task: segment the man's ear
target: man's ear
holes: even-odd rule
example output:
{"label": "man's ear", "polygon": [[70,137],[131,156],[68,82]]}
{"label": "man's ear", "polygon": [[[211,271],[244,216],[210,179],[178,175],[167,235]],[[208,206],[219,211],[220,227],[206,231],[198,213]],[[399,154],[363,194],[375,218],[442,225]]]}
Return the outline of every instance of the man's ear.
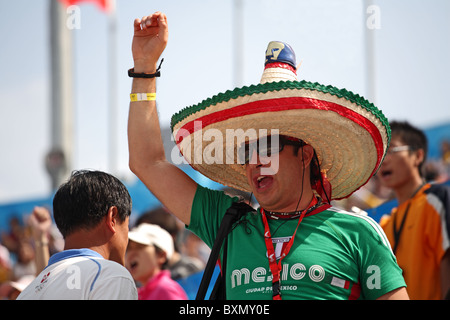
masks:
{"label": "man's ear", "polygon": [[310,145],[306,144],[301,148],[303,155],[303,159],[302,161],[304,162],[305,166],[308,166],[311,162],[313,158],[314,154],[314,148]]}
{"label": "man's ear", "polygon": [[418,166],[424,162],[425,157],[425,153],[423,149],[419,149],[415,151],[416,156],[415,165]]}
{"label": "man's ear", "polygon": [[113,206],[108,209],[108,212],[105,218],[105,222],[107,226],[107,227],[113,234],[116,233],[116,229],[118,222],[119,224],[118,217],[118,211],[117,207]]}

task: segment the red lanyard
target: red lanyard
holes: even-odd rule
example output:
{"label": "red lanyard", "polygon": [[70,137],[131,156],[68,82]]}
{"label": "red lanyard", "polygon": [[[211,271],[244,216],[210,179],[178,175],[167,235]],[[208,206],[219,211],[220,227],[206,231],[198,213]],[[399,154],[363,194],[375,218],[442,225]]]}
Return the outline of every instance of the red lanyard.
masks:
{"label": "red lanyard", "polygon": [[[300,216],[295,230],[291,238],[286,246],[282,252],[278,264],[276,261],[276,256],[272,241],[269,225],[265,214],[264,209],[261,209],[262,217],[265,229],[264,238],[268,254],[269,265],[272,275],[273,300],[281,300],[280,281],[281,277],[282,263],[283,258],[287,256],[294,242],[295,236],[299,226],[301,222],[308,210],[307,209],[302,212]],[[325,210],[332,205],[327,204],[322,206],[321,206],[309,213],[311,214],[318,213]],[[314,196],[313,199],[308,207],[309,209],[317,203],[317,199]]]}

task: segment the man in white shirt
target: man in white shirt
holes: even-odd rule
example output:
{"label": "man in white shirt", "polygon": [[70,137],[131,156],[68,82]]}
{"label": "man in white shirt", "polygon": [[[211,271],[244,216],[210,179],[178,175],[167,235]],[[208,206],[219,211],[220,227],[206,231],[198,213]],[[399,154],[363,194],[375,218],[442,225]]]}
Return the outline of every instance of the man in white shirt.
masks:
{"label": "man in white shirt", "polygon": [[56,193],[53,202],[54,220],[65,241],[64,251],[51,256],[48,265],[20,295],[19,300],[49,299],[137,299],[137,292],[133,279],[124,266],[125,254],[128,242],[128,231],[129,217],[131,213],[131,198],[125,186],[116,178],[106,173],[97,171],[80,171],[73,173],[69,181],[61,186]]}

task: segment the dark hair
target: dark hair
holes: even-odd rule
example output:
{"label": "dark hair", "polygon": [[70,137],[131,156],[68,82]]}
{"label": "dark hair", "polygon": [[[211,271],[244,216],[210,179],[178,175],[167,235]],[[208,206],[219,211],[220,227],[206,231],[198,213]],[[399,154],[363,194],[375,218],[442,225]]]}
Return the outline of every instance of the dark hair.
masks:
{"label": "dark hair", "polygon": [[115,206],[118,210],[119,219],[123,222],[131,213],[132,203],[131,198],[125,186],[116,178],[110,174],[98,171],[74,171],[68,181],[60,186],[55,195],[53,201],[53,210],[55,222],[57,226],[64,238],[77,230],[94,228],[106,216],[110,207]]}
{"label": "dark hair", "polygon": [[426,158],[428,150],[428,145],[426,136],[423,131],[413,126],[406,121],[401,122],[397,121],[390,122],[391,133],[392,137],[397,137],[401,139],[403,143],[411,147],[411,151],[415,151],[423,148],[424,153],[424,157],[423,161],[418,168],[420,173],[423,178],[424,174],[424,163],[426,162]]}
{"label": "dark hair", "polygon": [[147,223],[151,224],[158,225],[167,231],[170,235],[174,237],[178,234],[179,230],[177,219],[174,215],[170,213],[163,207],[158,207],[158,208],[144,212],[137,220],[135,224],[137,226],[143,223]]}
{"label": "dark hair", "polygon": [[143,223],[146,223],[158,225],[167,231],[174,239],[174,251],[179,252],[178,244],[176,240],[178,234],[180,230],[179,229],[177,219],[174,215],[170,213],[163,207],[158,207],[158,208],[144,212],[137,220],[135,224],[137,226]]}

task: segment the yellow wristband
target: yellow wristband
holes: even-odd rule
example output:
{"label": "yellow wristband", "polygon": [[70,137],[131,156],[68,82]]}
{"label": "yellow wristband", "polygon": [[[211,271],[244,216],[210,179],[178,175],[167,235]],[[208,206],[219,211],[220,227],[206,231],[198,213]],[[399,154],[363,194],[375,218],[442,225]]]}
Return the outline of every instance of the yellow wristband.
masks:
{"label": "yellow wristband", "polygon": [[156,93],[132,93],[134,94],[130,94],[130,100],[131,102],[142,101],[152,101],[156,100]]}

